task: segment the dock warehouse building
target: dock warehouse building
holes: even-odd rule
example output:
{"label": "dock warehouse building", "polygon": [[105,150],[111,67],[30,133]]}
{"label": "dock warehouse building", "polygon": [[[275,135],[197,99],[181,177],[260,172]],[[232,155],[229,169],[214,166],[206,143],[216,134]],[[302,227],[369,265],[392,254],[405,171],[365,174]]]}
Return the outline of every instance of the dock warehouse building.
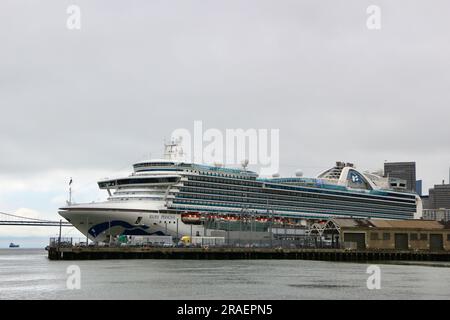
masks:
{"label": "dock warehouse building", "polygon": [[356,243],[356,249],[361,250],[367,249],[376,250],[418,250],[439,251],[443,250],[450,251],[450,223],[437,221],[423,220],[392,220],[364,219],[336,218],[325,223],[322,231],[323,235],[330,235],[344,246],[349,243]]}

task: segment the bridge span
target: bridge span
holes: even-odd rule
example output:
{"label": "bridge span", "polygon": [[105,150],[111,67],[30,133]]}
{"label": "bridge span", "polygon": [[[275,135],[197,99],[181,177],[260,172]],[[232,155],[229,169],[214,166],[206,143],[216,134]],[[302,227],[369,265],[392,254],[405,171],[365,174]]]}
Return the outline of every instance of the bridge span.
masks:
{"label": "bridge span", "polygon": [[0,212],[0,226],[43,226],[50,227],[48,226],[63,227],[72,227],[72,224],[66,221],[61,220],[59,221],[46,220],[26,217],[3,212]]}

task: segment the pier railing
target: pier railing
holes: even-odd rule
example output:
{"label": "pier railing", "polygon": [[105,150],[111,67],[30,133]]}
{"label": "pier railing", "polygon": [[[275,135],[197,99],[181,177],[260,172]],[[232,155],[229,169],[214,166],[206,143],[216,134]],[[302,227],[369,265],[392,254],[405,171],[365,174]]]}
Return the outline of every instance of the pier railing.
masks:
{"label": "pier railing", "polygon": [[247,239],[243,240],[235,239],[226,239],[224,243],[190,244],[184,244],[179,242],[169,243],[151,243],[121,242],[115,241],[108,243],[90,241],[86,242],[86,238],[50,238],[49,247],[54,248],[88,247],[172,247],[193,248],[210,247],[233,248],[280,248],[303,249],[339,249],[348,248],[348,244],[335,243],[323,241],[317,237],[305,236],[303,237],[298,237],[295,239],[273,239],[255,240]]}

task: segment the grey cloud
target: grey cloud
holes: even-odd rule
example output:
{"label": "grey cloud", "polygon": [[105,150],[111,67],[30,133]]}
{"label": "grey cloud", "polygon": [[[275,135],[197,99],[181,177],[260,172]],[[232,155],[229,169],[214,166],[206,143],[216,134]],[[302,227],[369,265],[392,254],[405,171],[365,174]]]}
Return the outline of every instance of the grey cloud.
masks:
{"label": "grey cloud", "polygon": [[365,11],[372,1],[206,1],[76,1],[82,11],[82,30],[70,31],[65,28],[67,6],[72,2],[50,1],[38,3],[20,0],[1,2],[0,37],[0,106],[2,113],[0,120],[0,173],[12,175],[18,172],[43,172],[53,169],[111,169],[133,161],[145,153],[159,154],[163,139],[178,127],[192,128],[194,120],[203,120],[205,127],[228,128],[280,128],[282,173],[290,174],[297,165],[311,175],[338,160],[353,161],[371,169],[381,167],[384,160],[418,160],[419,174],[430,184],[440,181],[450,163],[449,91],[450,63],[449,22],[447,17],[450,7],[448,1],[434,1],[432,6],[420,1],[376,1],[382,10],[382,30],[367,31]]}

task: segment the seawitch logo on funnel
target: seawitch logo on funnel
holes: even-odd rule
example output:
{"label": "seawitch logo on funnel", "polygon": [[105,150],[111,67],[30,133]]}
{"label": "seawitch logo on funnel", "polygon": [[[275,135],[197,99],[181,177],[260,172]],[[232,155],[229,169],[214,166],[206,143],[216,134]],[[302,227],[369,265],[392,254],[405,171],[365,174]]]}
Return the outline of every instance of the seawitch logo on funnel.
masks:
{"label": "seawitch logo on funnel", "polygon": [[204,131],[202,121],[194,121],[194,129],[192,135],[190,130],[184,128],[180,128],[173,131],[171,135],[171,140],[181,145],[183,151],[178,156],[184,161],[219,166],[227,166],[236,167],[242,165],[245,169],[249,165],[259,166],[261,175],[271,175],[279,172],[279,129],[228,129],[224,131],[214,128],[210,128]]}

